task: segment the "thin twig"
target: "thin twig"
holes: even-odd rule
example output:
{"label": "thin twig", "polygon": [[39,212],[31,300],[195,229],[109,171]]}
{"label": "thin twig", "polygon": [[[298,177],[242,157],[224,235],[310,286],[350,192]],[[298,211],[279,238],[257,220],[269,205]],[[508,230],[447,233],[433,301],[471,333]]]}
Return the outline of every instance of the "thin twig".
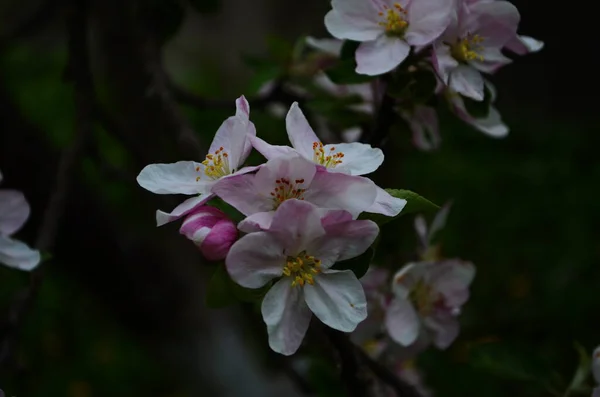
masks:
{"label": "thin twig", "polygon": [[368,143],[375,147],[381,147],[383,146],[396,117],[394,109],[395,101],[392,97],[384,93],[380,107],[374,122],[373,128],[370,134],[363,136],[363,143]]}
{"label": "thin twig", "polygon": [[[66,22],[69,57],[67,69],[67,76],[74,82],[74,97],[76,110],[75,129],[75,136],[70,146],[64,150],[59,162],[54,189],[44,213],[35,246],[39,250],[44,253],[52,250],[56,241],[59,222],[64,212],[71,183],[83,154],[86,140],[92,134],[93,100],[93,86],[89,63],[87,40],[88,27],[85,1],[71,0],[67,8]],[[12,355],[18,336],[18,331],[22,324],[26,315],[36,298],[43,280],[43,267],[39,266],[32,272],[30,285],[18,294],[10,308],[8,324],[5,336],[0,347],[0,364],[6,363]]]}

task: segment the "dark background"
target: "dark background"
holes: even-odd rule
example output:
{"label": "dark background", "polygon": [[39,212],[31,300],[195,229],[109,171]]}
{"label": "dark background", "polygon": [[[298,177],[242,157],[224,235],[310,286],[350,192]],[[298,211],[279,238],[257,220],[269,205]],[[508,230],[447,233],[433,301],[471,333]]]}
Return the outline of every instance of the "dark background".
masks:
{"label": "dark background", "polygon": [[[135,177],[145,164],[193,158],[194,145],[178,135],[184,124],[196,133],[205,151],[221,121],[233,112],[233,99],[243,93],[251,99],[256,81],[241,54],[264,55],[268,34],[294,40],[302,34],[327,37],[322,20],[329,7],[328,1],[231,0],[183,2],[149,0],[132,19],[136,1],[91,0],[90,47],[96,92],[116,128],[98,122],[77,169],[38,295],[17,330],[11,318],[16,297],[30,283],[28,274],[0,267],[0,304],[3,335],[17,334],[13,358],[0,369],[0,386],[9,396],[261,396],[301,395],[279,358],[267,352],[266,333],[245,305],[216,311],[205,307],[204,294],[209,271],[194,246],[177,232],[177,224],[155,228],[154,209],[172,209],[178,198],[155,196],[136,185]],[[600,128],[596,97],[600,64],[596,53],[596,14],[589,3],[514,2],[522,14],[521,32],[546,42],[542,52],[521,57],[491,78],[498,90],[497,106],[512,131],[505,140],[492,139],[447,116],[443,118],[441,150],[425,154],[410,146],[410,135],[393,136],[385,163],[375,177],[385,187],[411,189],[439,204],[451,200],[455,203],[442,239],[444,254],[474,261],[478,272],[462,317],[463,333],[447,352],[429,351],[418,359],[426,381],[439,396],[532,396],[561,395],[579,363],[575,341],[590,352],[600,341],[597,334],[599,263],[598,197]],[[33,245],[54,186],[59,155],[74,137],[76,108],[66,66],[65,11],[71,9],[58,1],[2,0],[0,9],[0,166],[5,178],[2,187],[21,189],[32,204],[32,218],[17,236]],[[399,250],[399,268],[416,247],[411,218],[384,229],[385,242]],[[228,101],[218,108],[179,106],[165,88],[165,76],[202,97]],[[251,116],[260,135],[285,142],[284,124],[251,102]],[[327,384],[326,377],[311,377],[313,385]]]}

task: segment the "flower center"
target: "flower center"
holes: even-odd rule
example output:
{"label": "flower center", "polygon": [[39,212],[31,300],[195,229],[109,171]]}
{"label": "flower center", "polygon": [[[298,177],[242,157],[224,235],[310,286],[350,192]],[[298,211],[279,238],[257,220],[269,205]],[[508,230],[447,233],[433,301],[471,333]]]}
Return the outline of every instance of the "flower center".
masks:
{"label": "flower center", "polygon": [[330,147],[327,151],[321,142],[313,142],[313,150],[314,154],[313,157],[313,161],[328,168],[334,168],[343,162],[344,152],[336,152],[335,147]]}
{"label": "flower center", "polygon": [[410,300],[422,315],[428,315],[433,310],[435,303],[434,295],[432,293],[432,289],[430,285],[426,284],[423,280],[419,280],[412,288],[409,294],[409,298]]}
{"label": "flower center", "polygon": [[314,284],[313,276],[321,272],[320,265],[321,267],[321,261],[313,256],[307,255],[305,251],[303,251],[296,257],[288,256],[283,272],[284,275],[293,278],[291,283],[292,287],[299,285],[303,287],[305,283]]}
{"label": "flower center", "polygon": [[406,30],[408,26],[407,15],[407,11],[398,3],[394,3],[392,8],[390,8],[386,5],[383,6],[385,10],[379,12],[379,16],[383,17],[383,21],[379,22],[380,26],[384,27],[386,34],[394,36],[402,36]]}
{"label": "flower center", "polygon": [[[231,170],[228,157],[228,153],[224,151],[224,147],[221,147],[212,154],[208,154],[205,159],[202,163],[205,167],[204,173],[213,180],[216,180],[220,178],[231,174],[235,170]],[[200,181],[200,176],[195,179]],[[195,170],[199,171],[199,167]]]}
{"label": "flower center", "polygon": [[295,199],[304,200],[303,194],[307,190],[299,186],[304,183],[304,179],[297,179],[292,183],[289,179],[285,178],[280,178],[275,181],[276,186],[272,192],[270,193],[273,199],[273,209],[276,210],[279,206],[283,202],[288,199]]}
{"label": "flower center", "polygon": [[475,60],[483,61],[484,59],[480,52],[482,52],[484,48],[481,44],[484,40],[484,38],[477,34],[468,33],[467,36],[461,39],[451,47],[451,53],[454,58],[460,61],[465,62]]}

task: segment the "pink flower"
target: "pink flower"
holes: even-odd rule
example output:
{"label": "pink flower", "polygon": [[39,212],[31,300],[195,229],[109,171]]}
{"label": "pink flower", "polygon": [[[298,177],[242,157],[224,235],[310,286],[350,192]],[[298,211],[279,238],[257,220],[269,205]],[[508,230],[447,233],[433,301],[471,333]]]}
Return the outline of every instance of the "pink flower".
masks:
{"label": "pink flower", "polygon": [[374,222],[352,220],[351,214],[341,210],[324,210],[304,201],[292,199],[284,202],[278,208],[269,229],[245,235],[233,245],[226,259],[227,270],[234,281],[246,288],[258,288],[279,277],[264,298],[261,310],[268,331],[270,347],[276,352],[286,355],[292,355],[299,347],[308,327],[312,311],[325,325],[344,332],[351,332],[367,315],[366,301],[363,289],[351,270],[339,271],[329,269],[334,263],[361,255],[373,242],[380,231]]}
{"label": "pink flower", "polygon": [[[297,103],[293,103],[286,117],[286,126],[289,139],[293,147],[272,145],[257,137],[250,137],[252,144],[265,158],[270,159],[297,154],[318,165],[320,171],[327,171],[326,175],[332,173],[354,175],[363,175],[375,171],[383,162],[384,156],[382,151],[367,144],[357,143],[343,143],[332,145],[323,145],[312,129]],[[395,216],[406,206],[406,200],[395,198],[382,189],[376,186],[376,199],[366,211],[376,213],[381,213],[388,216]]]}
{"label": "pink flower", "polygon": [[223,212],[216,208],[211,206],[202,206],[194,209],[194,211],[188,214],[182,224],[179,232],[184,235],[189,239],[193,241],[207,259],[214,261],[225,259],[230,248],[237,239],[237,227]]}
{"label": "pink flower", "polygon": [[518,10],[510,3],[506,1],[482,1],[469,5],[461,1],[453,19],[445,32],[433,45],[433,65],[443,82],[456,92],[479,101],[484,100],[484,80],[479,72],[492,73],[502,66],[512,61],[502,54],[502,49],[516,34],[519,17]]}
{"label": "pink flower", "polygon": [[377,193],[375,184],[366,178],[336,173],[318,172],[316,165],[293,153],[287,156],[271,159],[260,168],[256,174],[239,175],[221,180],[213,187],[213,192],[226,202],[248,217],[237,226],[243,231],[248,232],[264,229],[268,229],[276,209],[283,203],[290,199],[305,200],[323,208],[347,210],[354,218],[373,205]]}
{"label": "pink flower", "polygon": [[450,0],[332,0],[332,10],[325,16],[325,25],[330,34],[339,39],[347,39],[362,42],[356,51],[357,73],[371,75],[379,75],[390,71],[403,62],[410,52],[411,46],[424,46],[435,40],[448,26],[454,2]]}
{"label": "pink flower", "polygon": [[224,121],[216,133],[205,160],[200,163],[192,161],[182,161],[170,164],[152,164],[145,167],[136,178],[139,185],[155,194],[182,194],[195,196],[178,205],[171,213],[166,213],[159,210],[156,215],[157,225],[160,226],[184,216],[213,197],[212,188],[218,180],[232,176],[253,171],[257,167],[249,167],[241,168],[249,154],[252,147],[248,137],[256,135],[255,127],[249,120],[249,104],[243,96],[236,100],[236,114]]}
{"label": "pink flower", "polygon": [[[13,239],[10,236],[20,230],[30,215],[30,208],[24,196],[21,192],[14,190],[4,189],[0,191],[0,262],[8,266],[22,270],[29,271],[34,269],[40,262],[40,252],[32,249],[24,243]],[[0,174],[0,182],[3,178],[1,172]]]}
{"label": "pink flower", "polygon": [[427,252],[434,248],[433,242],[438,233],[445,227],[446,222],[452,203],[449,202],[444,205],[436,214],[431,224],[431,227],[428,229],[425,219],[422,215],[415,217],[414,225],[420,244],[420,248],[419,250],[422,257],[426,256]]}
{"label": "pink flower", "polygon": [[459,331],[459,324],[457,319],[461,306],[468,300],[469,294],[468,288],[475,274],[475,268],[471,263],[454,260],[448,260],[439,262],[417,262],[408,264],[395,275],[392,285],[394,297],[387,309],[385,322],[387,330],[391,338],[403,346],[408,346],[416,342],[421,332],[430,338],[435,346],[441,349],[447,348],[457,336]]}
{"label": "pink flower", "polygon": [[[487,116],[482,118],[475,117],[468,113],[463,98],[457,93],[447,89],[446,96],[454,113],[463,121],[489,136],[496,138],[501,138],[506,136],[509,131],[508,127],[504,124],[498,111],[494,106],[490,104],[489,112]],[[496,93],[495,89],[490,83],[486,81],[485,84],[492,94],[491,103],[495,101]]]}
{"label": "pink flower", "polygon": [[422,105],[417,105],[410,111],[403,111],[402,116],[408,123],[413,135],[413,144],[418,148],[424,151],[431,151],[439,148],[441,142],[441,138],[439,132],[439,124],[436,110],[434,108]]}

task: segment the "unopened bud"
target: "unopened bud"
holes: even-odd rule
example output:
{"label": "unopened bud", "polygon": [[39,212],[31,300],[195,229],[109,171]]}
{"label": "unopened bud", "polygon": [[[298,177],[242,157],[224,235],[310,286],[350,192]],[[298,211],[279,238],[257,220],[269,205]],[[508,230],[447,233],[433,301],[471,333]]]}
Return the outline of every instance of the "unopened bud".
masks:
{"label": "unopened bud", "polygon": [[202,206],[186,217],[180,229],[180,233],[192,240],[206,258],[213,261],[221,260],[225,258],[230,248],[237,239],[237,228],[233,221],[227,217],[227,215],[215,207],[207,206]]}

